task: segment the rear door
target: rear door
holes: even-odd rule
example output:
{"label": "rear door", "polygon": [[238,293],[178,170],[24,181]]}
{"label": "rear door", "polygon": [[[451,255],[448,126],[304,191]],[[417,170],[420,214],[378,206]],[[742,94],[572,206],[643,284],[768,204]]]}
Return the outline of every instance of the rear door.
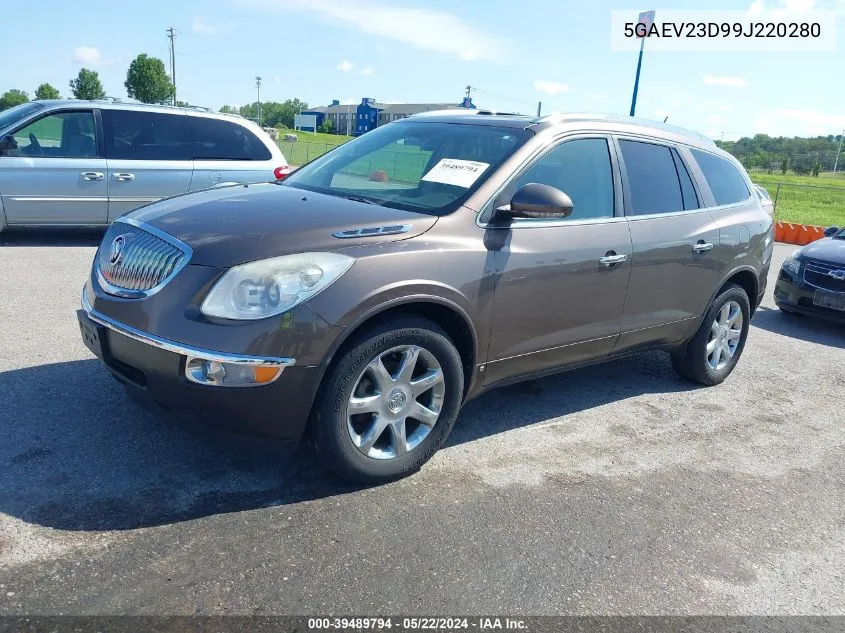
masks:
{"label": "rear door", "polygon": [[269,148],[259,139],[258,135],[244,125],[228,120],[191,113],[188,117],[193,144],[194,158],[194,172],[190,188],[195,191],[228,182],[243,183],[267,182],[275,179],[273,170],[284,165],[284,160],[275,159]]}
{"label": "rear door", "polygon": [[16,149],[6,150],[0,157],[0,194],[8,225],[104,225],[107,220],[107,207],[106,160],[103,156],[97,126],[95,110],[91,108],[74,108],[47,114],[12,131],[18,145]]}
{"label": "rear door", "polygon": [[713,256],[713,250],[719,241],[719,230],[703,203],[703,197],[690,176],[687,164],[676,147],[650,139],[617,137],[623,169],[626,214],[629,220],[633,250],[630,282],[622,318],[622,331],[616,352],[651,343],[675,343],[686,337],[704,310],[721,277],[723,267]]}
{"label": "rear door", "polygon": [[167,113],[139,110],[103,109],[102,114],[106,153],[108,161],[108,216],[110,221],[143,205],[163,198],[185,193],[189,190],[193,168],[192,152],[185,114],[181,112]]}

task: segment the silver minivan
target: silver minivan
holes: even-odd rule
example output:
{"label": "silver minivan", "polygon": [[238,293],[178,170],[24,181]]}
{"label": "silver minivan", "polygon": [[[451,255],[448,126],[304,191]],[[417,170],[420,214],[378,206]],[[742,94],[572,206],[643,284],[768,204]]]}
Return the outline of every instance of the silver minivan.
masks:
{"label": "silver minivan", "polygon": [[25,103],[0,113],[0,231],[7,227],[66,226],[102,226],[140,206],[167,197],[229,183],[249,183],[282,180],[291,171],[281,151],[267,133],[248,119],[199,109],[104,101],[47,100]]}

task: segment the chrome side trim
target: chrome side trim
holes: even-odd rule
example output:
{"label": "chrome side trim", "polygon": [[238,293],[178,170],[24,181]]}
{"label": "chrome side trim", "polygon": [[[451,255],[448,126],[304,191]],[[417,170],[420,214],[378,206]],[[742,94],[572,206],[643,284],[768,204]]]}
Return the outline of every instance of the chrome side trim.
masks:
{"label": "chrome side trim", "polygon": [[91,320],[117,333],[142,343],[184,356],[190,356],[205,360],[254,366],[289,367],[295,364],[295,359],[280,357],[266,357],[236,354],[208,350],[179,343],[155,336],[119,322],[93,309],[89,302],[83,288],[81,306]]}
{"label": "chrome side trim", "polygon": [[107,293],[124,298],[141,299],[154,295],[172,280],[190,261],[192,257],[192,250],[189,245],[157,228],[129,217],[118,217],[111,225],[121,223],[128,224],[153,235],[163,241],[168,243],[183,253],[183,258],[171,272],[155,286],[147,290],[132,290],[116,286],[107,281],[101,273],[99,261],[99,247],[94,259],[94,266],[99,284]]}
{"label": "chrome side trim", "polygon": [[332,233],[333,237],[342,239],[399,234],[409,232],[412,226],[411,224],[405,224],[401,225],[387,225],[370,227],[366,227],[337,232]]}

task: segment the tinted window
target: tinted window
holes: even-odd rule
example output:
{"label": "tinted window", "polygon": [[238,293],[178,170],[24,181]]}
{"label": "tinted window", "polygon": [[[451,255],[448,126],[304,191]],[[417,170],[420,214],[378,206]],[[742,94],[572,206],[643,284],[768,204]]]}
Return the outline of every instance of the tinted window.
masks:
{"label": "tinted window", "polygon": [[633,215],[674,212],[684,210],[684,203],[679,179],[671,149],[665,146],[625,140],[621,140],[620,145],[626,169]]}
{"label": "tinted window", "polygon": [[57,113],[40,118],[13,133],[18,148],[4,151],[4,155],[55,158],[89,158],[98,156],[94,116],[91,111],[74,111]]}
{"label": "tinted window", "polygon": [[683,200],[685,210],[696,209],[700,206],[691,178],[677,150],[671,149],[678,177],[680,182]]}
{"label": "tinted window", "polygon": [[194,143],[194,158],[204,160],[270,160],[272,156],[270,150],[260,141],[256,135],[243,126],[224,120],[193,116],[189,117],[192,136]]}
{"label": "tinted window", "polygon": [[717,205],[733,204],[748,199],[750,193],[744,178],[733,163],[710,153],[698,150],[691,150],[707,181]]}
{"label": "tinted window", "polygon": [[191,160],[191,149],[185,115],[179,114],[166,114],[140,111],[103,109],[102,112],[107,158],[137,160]]}
{"label": "tinted window", "polygon": [[552,150],[544,156],[519,178],[514,189],[529,183],[545,184],[556,188],[568,194],[573,203],[573,212],[568,219],[582,219],[608,217],[614,216],[614,197],[613,178],[608,145],[606,139],[580,139],[565,142]]}
{"label": "tinted window", "polygon": [[43,108],[43,104],[35,102],[30,102],[15,106],[4,111],[0,112],[0,129],[6,128]]}

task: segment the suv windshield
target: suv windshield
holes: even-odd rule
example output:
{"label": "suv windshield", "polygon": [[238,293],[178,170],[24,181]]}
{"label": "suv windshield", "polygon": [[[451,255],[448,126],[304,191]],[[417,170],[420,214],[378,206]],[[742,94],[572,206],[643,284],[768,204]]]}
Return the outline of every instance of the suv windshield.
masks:
{"label": "suv windshield", "polygon": [[378,128],[333,150],[291,174],[281,185],[423,213],[440,215],[454,211],[509,156],[531,136],[526,130],[492,126],[435,122],[403,121]]}
{"label": "suv windshield", "polygon": [[28,102],[11,108],[4,111],[0,112],[0,131],[1,131],[28,116],[44,108],[43,104],[35,102]]}

